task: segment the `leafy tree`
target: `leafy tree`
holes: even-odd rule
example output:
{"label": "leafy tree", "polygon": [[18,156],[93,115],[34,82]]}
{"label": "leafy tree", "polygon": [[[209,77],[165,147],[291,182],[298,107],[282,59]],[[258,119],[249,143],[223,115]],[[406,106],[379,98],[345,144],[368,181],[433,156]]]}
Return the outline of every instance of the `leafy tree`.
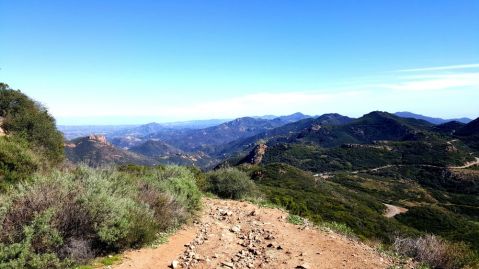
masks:
{"label": "leafy tree", "polygon": [[20,91],[11,89],[7,84],[0,83],[0,116],[3,120],[2,127],[7,134],[26,140],[34,150],[45,156],[48,164],[59,164],[63,159],[63,137],[56,127],[55,120],[48,112],[46,108],[39,103],[31,99]]}

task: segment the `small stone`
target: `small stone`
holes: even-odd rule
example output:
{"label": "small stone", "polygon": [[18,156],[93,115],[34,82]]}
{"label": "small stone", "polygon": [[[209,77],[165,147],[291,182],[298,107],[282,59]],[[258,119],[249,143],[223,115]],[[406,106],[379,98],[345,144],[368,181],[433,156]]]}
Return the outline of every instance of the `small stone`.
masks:
{"label": "small stone", "polygon": [[222,262],[222,265],[229,268],[234,268],[234,264],[230,262]]}
{"label": "small stone", "polygon": [[230,228],[231,233],[232,232],[234,233],[238,233],[242,230],[241,229],[239,225],[236,225]]}
{"label": "small stone", "polygon": [[266,240],[271,240],[276,238],[272,235],[271,234],[267,234],[265,237]]}
{"label": "small stone", "polygon": [[295,269],[309,269],[312,268],[308,265],[310,264],[304,263],[295,267],[297,268]]}
{"label": "small stone", "polygon": [[173,260],[170,266],[171,268],[175,269],[179,268],[179,262],[177,260]]}

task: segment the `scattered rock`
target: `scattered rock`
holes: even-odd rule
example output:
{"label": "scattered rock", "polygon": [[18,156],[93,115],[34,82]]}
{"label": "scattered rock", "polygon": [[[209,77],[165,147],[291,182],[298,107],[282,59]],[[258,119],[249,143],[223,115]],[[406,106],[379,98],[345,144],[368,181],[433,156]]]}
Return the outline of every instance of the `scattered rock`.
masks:
{"label": "scattered rock", "polygon": [[219,209],[219,212],[221,216],[231,216],[233,215],[232,211],[221,209]]}
{"label": "scattered rock", "polygon": [[222,262],[222,264],[224,267],[233,268],[234,268],[234,264],[230,262]]}
{"label": "scattered rock", "polygon": [[236,225],[230,228],[231,233],[232,232],[235,233],[239,233],[241,231],[241,227],[238,225]]}
{"label": "scattered rock", "polygon": [[[302,241],[301,245],[290,245],[288,236],[301,235],[298,233],[312,233],[316,228],[308,223],[300,228],[310,228],[308,232],[299,230],[282,221],[276,216],[272,218],[265,218],[263,213],[267,214],[268,209],[255,209],[250,205],[222,202],[217,202],[207,210],[206,216],[201,221],[195,222],[197,233],[195,238],[185,245],[184,252],[175,260],[171,262],[170,268],[205,268],[242,269],[265,268],[286,268],[309,269],[318,268],[318,258],[328,259],[330,255],[329,250],[313,247],[313,242]],[[392,262],[385,259],[381,262],[380,257],[371,255],[367,258],[362,251],[367,248],[359,243],[351,247],[356,247],[357,252],[345,251],[337,254],[334,268],[347,268],[352,266],[356,268],[382,268],[368,265],[390,263]],[[327,238],[327,242],[335,240],[343,240],[340,238],[329,239],[335,237],[334,233],[328,234],[323,232],[323,236]],[[286,227],[290,229],[292,234],[282,234],[280,230]],[[360,257],[352,259],[350,257]],[[343,261],[348,258],[348,262]]]}
{"label": "scattered rock", "polygon": [[171,268],[175,269],[179,268],[179,262],[177,260],[173,260],[170,266]]}

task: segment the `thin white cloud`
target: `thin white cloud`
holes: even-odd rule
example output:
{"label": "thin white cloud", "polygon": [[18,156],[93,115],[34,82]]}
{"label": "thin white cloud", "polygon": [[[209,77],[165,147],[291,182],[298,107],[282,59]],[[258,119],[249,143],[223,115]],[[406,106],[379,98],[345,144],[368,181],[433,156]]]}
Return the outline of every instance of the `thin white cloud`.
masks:
{"label": "thin white cloud", "polygon": [[447,66],[443,66],[429,67],[420,68],[406,69],[398,70],[395,72],[415,72],[434,71],[442,71],[455,70],[468,69],[475,68],[479,68],[479,63],[475,63],[473,64],[451,65]]}
{"label": "thin white cloud", "polygon": [[479,88],[479,72],[474,73],[446,74],[440,74],[417,76],[408,77],[402,78],[400,82],[394,83],[378,84],[377,87],[382,88],[394,90],[405,91],[431,91],[446,90],[458,88],[468,87],[472,89],[475,88]]}
{"label": "thin white cloud", "polygon": [[[77,117],[94,118],[104,117],[133,118],[147,117],[153,121],[168,121],[215,118],[234,118],[244,116],[272,114],[283,115],[300,111],[309,114],[320,114],[328,112],[336,112],[356,116],[374,110],[386,110],[393,111],[406,110],[419,111],[418,108],[425,108],[426,104],[431,102],[435,105],[428,108],[435,115],[440,115],[440,108],[448,107],[448,111],[464,112],[464,115],[477,115],[477,110],[475,102],[479,97],[479,71],[469,72],[460,71],[450,72],[438,72],[413,73],[376,78],[366,82],[358,81],[310,91],[247,94],[228,98],[217,96],[211,99],[205,96],[195,100],[190,99],[186,102],[170,100],[166,97],[162,99],[154,98],[146,98],[139,100],[126,100],[122,98],[111,98],[104,100],[92,102],[88,99],[74,103],[62,101],[51,105],[51,112],[57,117],[73,119]],[[443,68],[437,67],[433,70],[447,70]]]}

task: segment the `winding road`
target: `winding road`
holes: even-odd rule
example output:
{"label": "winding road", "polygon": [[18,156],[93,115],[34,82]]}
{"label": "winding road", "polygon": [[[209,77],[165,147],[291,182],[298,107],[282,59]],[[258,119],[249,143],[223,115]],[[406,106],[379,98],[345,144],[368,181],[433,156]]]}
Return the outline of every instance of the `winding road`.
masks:
{"label": "winding road", "polygon": [[479,158],[477,157],[475,157],[475,161],[472,161],[465,164],[463,166],[449,167],[447,168],[458,169],[463,169],[468,168],[472,166],[479,165]]}

